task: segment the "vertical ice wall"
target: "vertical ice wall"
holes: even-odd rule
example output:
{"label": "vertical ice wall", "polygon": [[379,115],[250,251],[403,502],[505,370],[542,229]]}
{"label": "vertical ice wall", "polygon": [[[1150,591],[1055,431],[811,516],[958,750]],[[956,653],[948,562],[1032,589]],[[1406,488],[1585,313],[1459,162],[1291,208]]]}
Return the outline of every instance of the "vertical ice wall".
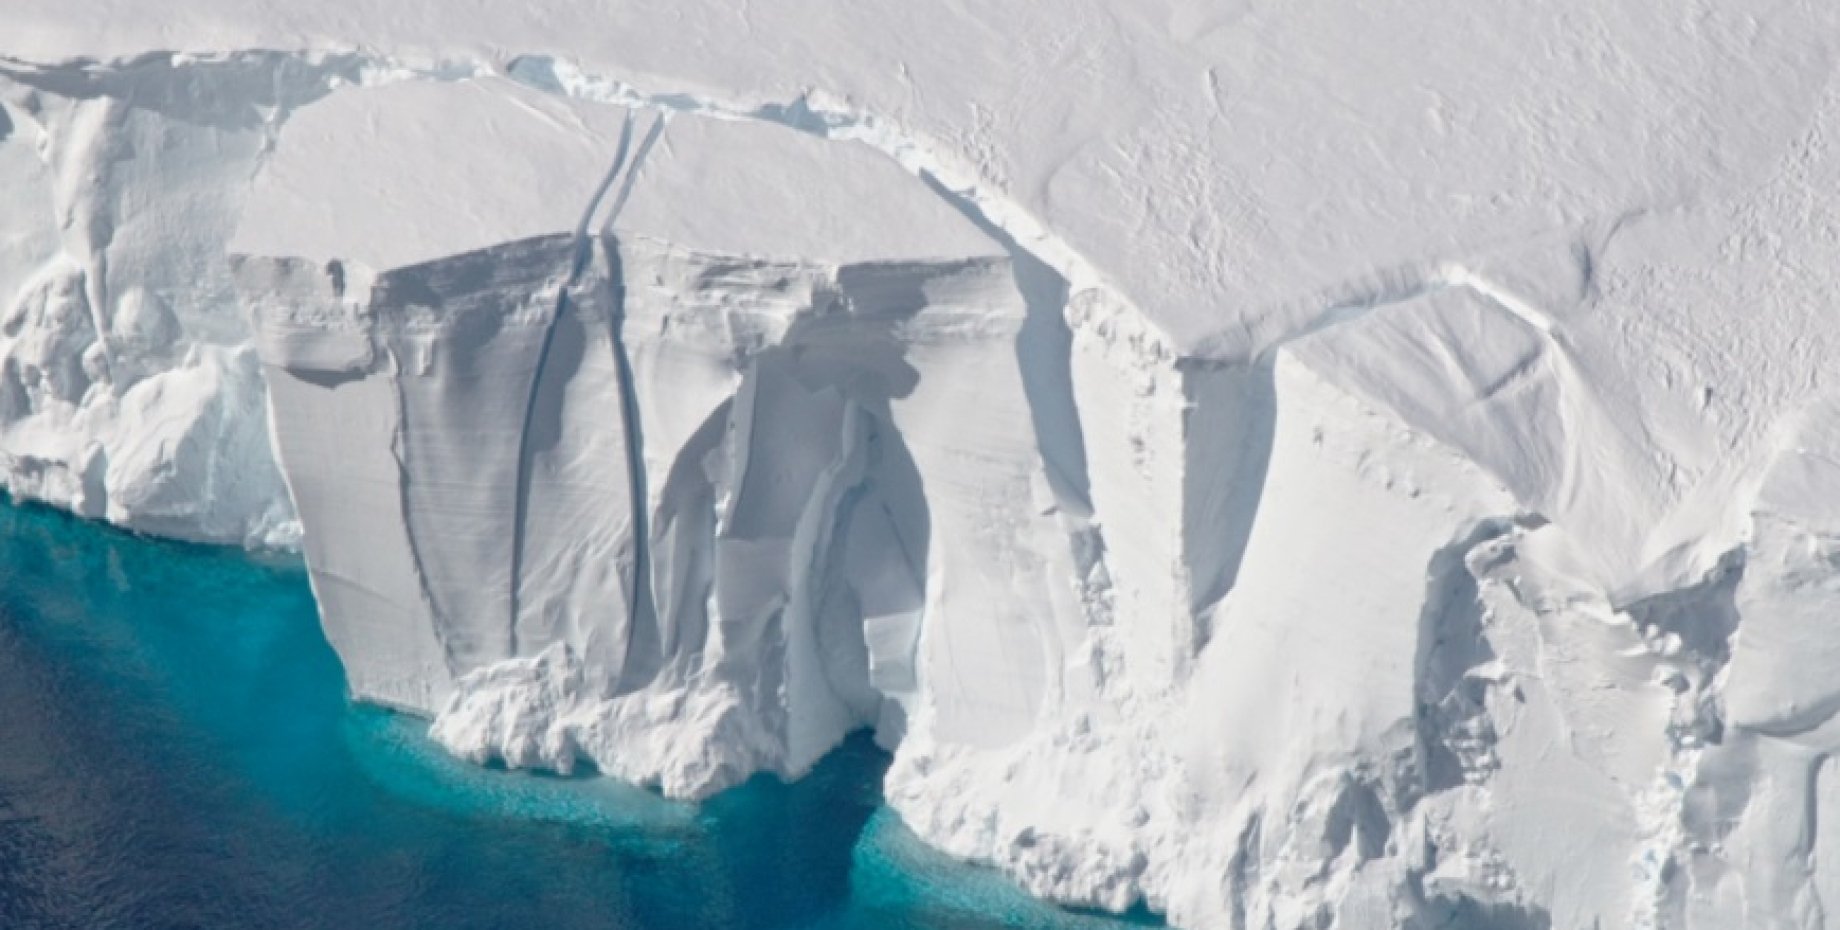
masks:
{"label": "vertical ice wall", "polygon": [[[1158,307],[1160,315],[1230,320],[1215,338],[1179,343],[1097,280],[1066,281],[979,210],[990,195],[917,179],[855,144],[756,123],[628,115],[450,71],[369,69],[342,60],[256,55],[10,71],[0,109],[0,163],[12,178],[0,252],[12,302],[0,334],[0,441],[9,488],[152,531],[223,540],[287,540],[291,508],[268,450],[267,405],[331,633],[362,695],[439,714],[435,733],[464,754],[563,768],[585,757],[620,775],[696,795],[763,769],[796,774],[847,729],[869,724],[897,748],[888,797],[924,837],[1062,900],[1118,907],[1143,899],[1183,926],[1807,926],[1826,920],[1833,701],[1820,682],[1830,590],[1825,363],[1831,293],[1829,98],[1764,184],[1530,239],[1513,230],[1440,260],[1351,273],[1348,255],[1265,289],[1305,295],[1278,309]],[[833,136],[862,134],[920,165],[889,123],[849,122],[799,103],[750,114]],[[699,99],[657,98],[666,107],[742,114]]]}
{"label": "vertical ice wall", "polygon": [[[359,694],[439,714],[435,734],[463,753],[568,769],[583,755],[604,769],[690,795],[721,788],[763,768],[797,775],[853,728],[875,725],[891,745],[911,727],[970,744],[1007,745],[1031,729],[1078,627],[1058,612],[1071,588],[1071,538],[1055,516],[1015,345],[1027,311],[1005,252],[927,190],[866,149],[824,144],[771,127],[686,118],[650,126],[636,144],[623,110],[566,106],[505,82],[347,91],[298,116],[254,192],[236,247],[275,258],[240,258],[238,273],[269,374],[279,453],[306,527],[306,550],[330,629]],[[575,178],[575,198],[539,197],[555,178]],[[490,186],[489,195],[459,200],[450,192]],[[588,212],[588,224],[570,232],[570,209]],[[376,126],[358,142],[347,127]]]}
{"label": "vertical ice wall", "polygon": [[258,367],[245,345],[249,328],[237,308],[224,252],[245,186],[271,141],[278,115],[323,95],[330,80],[359,70],[349,58],[257,55],[210,61],[155,54],[113,69],[38,69],[7,64],[0,71],[0,307],[0,483],[17,496],[44,500],[137,529],[182,538],[253,544],[288,544],[298,533],[268,447]]}

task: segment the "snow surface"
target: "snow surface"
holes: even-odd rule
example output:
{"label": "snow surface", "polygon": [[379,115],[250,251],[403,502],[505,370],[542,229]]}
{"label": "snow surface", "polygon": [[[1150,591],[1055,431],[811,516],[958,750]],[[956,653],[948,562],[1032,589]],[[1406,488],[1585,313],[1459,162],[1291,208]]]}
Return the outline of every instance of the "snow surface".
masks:
{"label": "snow surface", "polygon": [[446,3],[418,0],[181,6],[11,0],[0,73],[0,471],[9,490],[153,533],[305,550],[327,629],[360,696],[432,714],[436,738],[468,757],[566,770],[579,763],[697,797],[763,770],[795,778],[850,729],[869,726],[896,752],[886,793],[919,835],[1062,901],[1120,909],[1142,900],[1182,927],[1815,927],[1838,900],[1832,607],[1840,603],[1840,396],[1828,382],[1840,256],[1834,6],[1810,2],[1364,5],[1327,3],[828,4]]}

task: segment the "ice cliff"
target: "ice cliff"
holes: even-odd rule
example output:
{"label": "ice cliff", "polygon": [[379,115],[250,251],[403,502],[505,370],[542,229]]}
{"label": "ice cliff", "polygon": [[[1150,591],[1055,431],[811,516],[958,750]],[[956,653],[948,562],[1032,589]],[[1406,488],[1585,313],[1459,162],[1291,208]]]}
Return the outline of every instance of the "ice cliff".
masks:
{"label": "ice cliff", "polygon": [[1436,1],[1408,16],[1326,4],[908,5],[875,13],[782,0],[730,16],[707,4],[602,10],[564,0],[458,16],[419,1],[219,10],[192,28],[145,11],[20,0],[0,80],[0,475],[10,491],[153,534],[304,550],[326,629],[360,697],[430,715],[434,737],[465,757],[566,771],[581,765],[694,798],[764,771],[795,779],[849,731],[870,727],[894,754],[888,800],[925,839],[1064,902],[1121,909],[1140,902],[1192,928],[1820,927],[1840,901],[1836,792],[1840,577],[1840,397],[1830,379],[1840,254],[1834,12],[1814,3],[1568,10]]}
{"label": "ice cliff", "polygon": [[[1016,346],[1029,311],[1004,250],[896,165],[861,145],[828,144],[764,124],[655,116],[637,139],[631,110],[564,105],[505,81],[408,85],[346,93],[299,114],[250,196],[233,260],[268,377],[279,459],[300,510],[316,588],[359,694],[439,714],[434,734],[461,753],[567,770],[583,754],[606,770],[683,795],[703,795],[764,769],[797,776],[852,729],[877,725],[892,745],[915,714],[967,733],[1022,734],[1042,701],[1057,600],[1070,588],[1070,551],[1047,487]],[[360,170],[374,158],[391,174],[327,198],[319,180]],[[393,219],[354,229],[345,219],[372,196],[390,199]],[[954,687],[921,688],[921,649]],[[506,165],[485,142],[517,138],[516,165]],[[456,148],[428,149],[425,120]]]}

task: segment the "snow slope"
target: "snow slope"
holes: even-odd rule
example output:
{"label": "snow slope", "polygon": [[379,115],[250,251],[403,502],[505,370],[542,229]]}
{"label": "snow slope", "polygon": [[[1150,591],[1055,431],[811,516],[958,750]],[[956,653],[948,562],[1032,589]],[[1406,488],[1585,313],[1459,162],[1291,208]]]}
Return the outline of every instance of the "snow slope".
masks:
{"label": "snow slope", "polygon": [[359,695],[433,714],[435,736],[463,755],[565,770],[580,762],[694,797],[764,769],[794,778],[849,730],[870,725],[895,752],[887,796],[921,836],[1060,900],[1122,909],[1141,899],[1183,927],[1814,927],[1839,893],[1829,860],[1837,699],[1823,680],[1836,587],[1831,309],[1838,281],[1833,8],[1816,2],[1364,5],[1323,3],[824,4],[438,4],[425,0],[156,8],[14,0],[0,54],[0,290],[0,460],[9,489],[154,533],[305,548],[327,628]]}

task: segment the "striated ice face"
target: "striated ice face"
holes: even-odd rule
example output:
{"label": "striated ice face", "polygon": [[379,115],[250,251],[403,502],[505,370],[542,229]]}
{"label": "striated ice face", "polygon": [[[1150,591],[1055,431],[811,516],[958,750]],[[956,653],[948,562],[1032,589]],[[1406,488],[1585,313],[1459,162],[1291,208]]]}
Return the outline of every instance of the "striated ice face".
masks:
{"label": "striated ice face", "polygon": [[[578,759],[677,795],[706,795],[764,769],[796,777],[851,730],[873,725],[891,746],[912,726],[996,745],[1020,738],[1041,714],[1056,656],[1077,643],[1083,621],[1056,613],[1072,587],[1072,545],[1049,492],[1015,344],[1029,311],[1005,251],[918,182],[867,148],[816,142],[773,127],[684,116],[636,135],[628,110],[562,104],[505,82],[344,91],[291,122],[251,196],[235,246],[289,257],[239,257],[236,274],[268,375],[279,459],[302,515],[306,552],[332,637],[359,695],[436,714],[435,736],[465,755],[568,770]],[[392,209],[373,223],[357,201],[376,197]],[[478,202],[452,196],[490,181],[500,184]],[[327,178],[354,180],[345,194],[320,196]],[[509,165],[497,152],[506,142],[526,147]],[[490,244],[499,231],[549,234]],[[421,126],[417,114],[454,114]],[[555,202],[572,180],[577,199]]]}
{"label": "striated ice face", "polygon": [[[1408,31],[1297,5],[1223,18],[1121,14],[1101,41],[1009,42],[1053,29],[986,29],[911,55],[805,34],[838,95],[674,93],[671,61],[602,70],[544,54],[402,61],[341,54],[154,55],[116,63],[0,66],[0,474],[9,490],[150,533],[304,550],[326,627],[358,696],[431,715],[435,738],[465,757],[566,771],[580,764],[695,798],[765,770],[795,778],[848,732],[869,727],[895,753],[886,796],[922,837],[1061,901],[1121,909],[1141,900],[1185,927],[1817,927],[1840,889],[1832,864],[1835,547],[1830,331],[1836,179],[1822,18],[1661,24],[1636,4],[1484,31],[1475,7]],[[1508,37],[1568,61],[1563,75],[1504,46]],[[1120,72],[1160,90],[1120,99]],[[979,84],[1013,63],[1027,80]],[[1098,27],[1058,12],[1076,40]]]}

